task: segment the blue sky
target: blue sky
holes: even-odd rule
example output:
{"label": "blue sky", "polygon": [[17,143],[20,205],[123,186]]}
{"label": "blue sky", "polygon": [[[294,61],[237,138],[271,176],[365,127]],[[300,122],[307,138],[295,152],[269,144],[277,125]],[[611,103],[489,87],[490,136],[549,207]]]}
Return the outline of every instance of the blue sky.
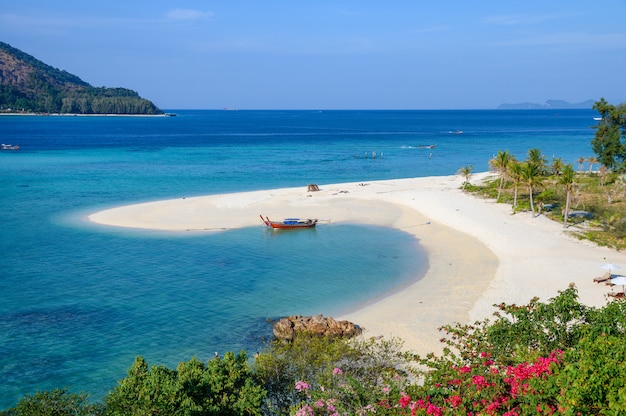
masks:
{"label": "blue sky", "polygon": [[471,109],[496,108],[500,103],[539,102],[557,98],[575,102],[604,97],[613,104],[626,101],[626,0],[594,2],[578,0],[476,1],[361,0],[343,1],[272,0],[168,1],[154,0],[96,1],[3,0],[0,6],[0,39],[56,68],[67,70],[95,86],[131,88],[163,109],[209,109],[222,108],[259,109]]}

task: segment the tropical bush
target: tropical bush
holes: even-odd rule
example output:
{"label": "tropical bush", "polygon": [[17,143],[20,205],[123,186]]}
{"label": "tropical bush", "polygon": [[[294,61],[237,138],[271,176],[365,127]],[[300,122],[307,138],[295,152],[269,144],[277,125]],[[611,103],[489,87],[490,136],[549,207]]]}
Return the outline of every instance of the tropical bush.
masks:
{"label": "tropical bush", "polygon": [[33,395],[27,395],[23,397],[15,407],[0,412],[1,416],[100,416],[104,415],[105,407],[100,404],[91,404],[88,400],[88,394],[84,393],[70,393],[67,388],[58,388],[50,391],[38,392]]}
{"label": "tropical bush", "polygon": [[[400,386],[409,385],[411,354],[402,351],[402,344],[398,339],[386,340],[350,340],[321,338],[307,334],[299,334],[293,343],[272,342],[256,361],[256,374],[258,382],[263,385],[268,393],[268,408],[280,414],[287,414],[291,410],[298,410],[306,407],[310,401],[324,400],[324,396],[328,396],[327,408],[343,409],[343,414],[350,414],[378,397],[374,393],[389,384],[389,380],[393,380],[394,384]],[[347,375],[346,380],[350,385],[351,389],[344,389],[345,384],[338,383],[338,378],[345,371]]]}
{"label": "tropical bush", "polygon": [[394,377],[383,378],[383,383],[365,388],[346,371],[338,366],[324,385],[313,386],[303,379],[292,387],[301,394],[301,403],[290,410],[293,415],[381,414],[386,415],[470,415],[602,414],[620,414],[626,410],[626,366],[622,359],[626,346],[626,305],[623,301],[612,302],[599,309],[579,304],[576,288],[572,286],[545,304],[535,299],[525,306],[498,304],[494,322],[486,320],[469,325],[457,324],[441,328],[446,334],[442,340],[446,345],[442,356],[431,354],[415,360],[421,367],[420,377],[409,384]]}
{"label": "tropical bush", "polygon": [[175,371],[162,366],[148,367],[148,363],[139,356],[128,372],[128,376],[105,398],[106,414],[118,416],[165,415],[260,415],[265,393],[262,387],[253,382],[252,371],[245,353],[235,354],[229,351],[223,358],[217,357],[205,364],[194,358],[187,362],[180,363]]}
{"label": "tropical bush", "polygon": [[5,416],[40,415],[290,415],[525,415],[548,414],[581,415],[626,415],[626,301],[613,300],[600,309],[579,304],[577,290],[573,285],[545,303],[533,298],[527,305],[498,304],[492,318],[469,324],[453,324],[442,327],[444,349],[441,355],[429,354],[422,357],[403,352],[400,340],[351,340],[318,338],[305,334],[299,335],[293,343],[271,342],[253,361],[243,352],[238,354],[228,353],[205,364],[194,358],[172,370],[162,366],[151,366],[139,356],[125,377],[106,397],[103,404],[89,404],[85,394],[74,394],[59,389],[24,397],[15,407],[0,413]]}

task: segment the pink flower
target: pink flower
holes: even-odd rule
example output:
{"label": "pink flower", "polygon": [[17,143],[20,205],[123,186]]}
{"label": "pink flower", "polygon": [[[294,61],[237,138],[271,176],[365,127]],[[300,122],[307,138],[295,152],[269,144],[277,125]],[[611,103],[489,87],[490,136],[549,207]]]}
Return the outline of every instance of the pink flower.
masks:
{"label": "pink flower", "polygon": [[300,391],[310,389],[310,385],[307,383],[303,381],[297,381],[295,385],[296,390]]}
{"label": "pink flower", "polygon": [[314,414],[313,410],[310,406],[306,405],[296,412],[296,416],[313,416]]}
{"label": "pink flower", "polygon": [[429,404],[428,408],[426,409],[426,413],[430,415],[434,415],[438,416],[442,415],[442,409],[433,404]]}
{"label": "pink flower", "polygon": [[341,369],[336,367],[336,368],[333,369],[333,374],[341,375],[344,372]]}
{"label": "pink flower", "polygon": [[460,379],[452,379],[447,382],[451,385],[460,385],[462,382],[462,380]]}
{"label": "pink flower", "polygon": [[489,386],[489,384],[485,378],[484,376],[473,376],[472,379],[472,384],[476,385],[478,389],[481,389]]}
{"label": "pink flower", "polygon": [[457,408],[462,402],[462,398],[460,396],[456,395],[452,396],[451,396],[448,400],[451,405],[453,408]]}
{"label": "pink flower", "polygon": [[388,387],[383,387],[382,390],[385,393],[389,393],[391,389]]}
{"label": "pink flower", "polygon": [[401,408],[406,408],[411,402],[411,397],[407,395],[403,394],[399,400],[399,404]]}
{"label": "pink flower", "polygon": [[469,373],[471,372],[471,368],[468,366],[464,366],[459,369],[460,374],[461,373]]}

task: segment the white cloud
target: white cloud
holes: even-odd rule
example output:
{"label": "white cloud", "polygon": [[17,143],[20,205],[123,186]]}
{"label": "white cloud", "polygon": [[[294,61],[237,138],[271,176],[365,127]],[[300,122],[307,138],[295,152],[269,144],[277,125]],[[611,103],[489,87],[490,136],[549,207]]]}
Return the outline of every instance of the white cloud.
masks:
{"label": "white cloud", "polygon": [[626,43],[626,35],[620,33],[614,34],[598,34],[576,33],[556,33],[549,34],[501,41],[490,43],[496,46],[531,46],[554,45],[566,45],[578,47],[607,48],[613,48],[622,49]]}
{"label": "white cloud", "polygon": [[203,11],[188,9],[174,9],[166,13],[166,18],[173,20],[196,20],[208,18],[214,15],[212,12],[207,11]]}
{"label": "white cloud", "polygon": [[572,16],[558,15],[540,15],[518,14],[512,14],[510,15],[496,15],[485,18],[483,22],[490,24],[506,26],[517,25],[527,25],[540,23],[548,21],[562,19],[565,17],[570,17]]}

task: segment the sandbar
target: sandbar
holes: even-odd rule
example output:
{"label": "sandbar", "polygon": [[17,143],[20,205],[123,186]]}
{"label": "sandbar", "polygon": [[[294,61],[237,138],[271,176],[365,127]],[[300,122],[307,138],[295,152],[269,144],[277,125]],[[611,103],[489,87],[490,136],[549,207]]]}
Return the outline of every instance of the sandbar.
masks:
{"label": "sandbar", "polygon": [[[424,276],[405,286],[334,318],[351,320],[363,327],[365,336],[395,337],[402,340],[406,349],[421,354],[442,351],[440,326],[457,322],[470,323],[492,316],[498,303],[526,304],[535,296],[546,302],[573,283],[577,286],[582,304],[599,307],[609,302],[608,293],[618,289],[593,282],[593,278],[605,274],[600,265],[609,262],[626,266],[626,254],[577,239],[572,233],[573,228],[563,228],[562,224],[528,212],[512,214],[511,206],[473,196],[461,191],[462,177],[455,175],[350,183],[318,185],[319,191],[309,193],[307,186],[166,200],[112,208],[89,215],[89,221],[111,226],[187,232],[219,232],[225,229],[261,225],[259,213],[279,220],[286,217],[317,218],[323,223],[360,223],[391,227],[413,234],[428,255],[428,266]],[[470,182],[477,183],[491,175],[487,172],[473,175]]]}

